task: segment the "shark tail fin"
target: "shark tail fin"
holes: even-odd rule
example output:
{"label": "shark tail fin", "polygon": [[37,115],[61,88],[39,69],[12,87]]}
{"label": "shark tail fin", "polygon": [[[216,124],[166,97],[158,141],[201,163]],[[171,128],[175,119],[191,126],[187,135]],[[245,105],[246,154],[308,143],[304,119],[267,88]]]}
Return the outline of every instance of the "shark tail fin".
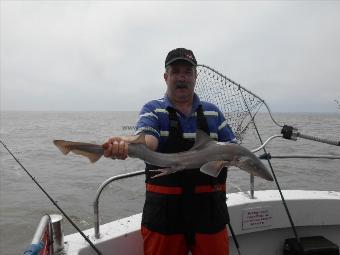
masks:
{"label": "shark tail fin", "polygon": [[72,150],[67,146],[68,144],[68,142],[63,140],[54,140],[53,142],[56,147],[65,155],[66,155]]}
{"label": "shark tail fin", "polygon": [[54,140],[53,142],[60,151],[65,155],[67,155],[70,151],[76,154],[81,155],[86,157],[91,161],[89,162],[93,163],[97,161],[101,158],[102,155],[82,150],[75,148],[73,148],[77,145],[84,144],[84,143],[73,142],[69,141],[59,140]]}

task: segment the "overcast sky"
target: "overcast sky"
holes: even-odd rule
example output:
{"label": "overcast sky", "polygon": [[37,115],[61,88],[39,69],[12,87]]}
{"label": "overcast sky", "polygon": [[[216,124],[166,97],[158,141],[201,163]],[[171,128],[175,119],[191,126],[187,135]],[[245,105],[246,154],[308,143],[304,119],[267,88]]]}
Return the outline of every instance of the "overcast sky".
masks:
{"label": "overcast sky", "polygon": [[1,110],[14,110],[93,111],[138,110],[146,101],[163,96],[166,87],[163,78],[164,60],[169,50],[179,47],[185,47],[193,50],[199,63],[210,66],[236,81],[265,100],[273,111],[288,112],[296,111],[311,112],[340,112],[335,101],[340,99],[340,1],[287,1],[244,1],[238,2],[230,1],[162,2],[132,1],[128,2],[108,1],[1,1]]}

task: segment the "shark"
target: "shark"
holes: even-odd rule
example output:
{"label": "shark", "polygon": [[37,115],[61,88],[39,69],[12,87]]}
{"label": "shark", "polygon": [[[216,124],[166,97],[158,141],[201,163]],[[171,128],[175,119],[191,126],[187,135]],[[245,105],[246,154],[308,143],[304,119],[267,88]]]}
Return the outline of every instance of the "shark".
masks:
{"label": "shark", "polygon": [[[268,181],[273,181],[273,177],[266,167],[256,155],[246,148],[236,143],[223,143],[215,141],[202,130],[197,130],[195,142],[193,146],[190,150],[182,152],[169,154],[157,152],[150,149],[145,145],[145,134],[143,133],[136,136],[128,136],[123,138],[128,144],[128,156],[132,158],[138,158],[150,164],[160,167],[160,169],[150,170],[158,173],[152,177],[154,178],[189,169],[199,168],[201,172],[216,178],[224,167],[234,166],[249,173],[262,178]],[[89,143],[60,140],[54,140],[53,142],[64,155],[70,152],[87,157],[93,163],[100,159],[104,153],[104,149],[102,145]]]}

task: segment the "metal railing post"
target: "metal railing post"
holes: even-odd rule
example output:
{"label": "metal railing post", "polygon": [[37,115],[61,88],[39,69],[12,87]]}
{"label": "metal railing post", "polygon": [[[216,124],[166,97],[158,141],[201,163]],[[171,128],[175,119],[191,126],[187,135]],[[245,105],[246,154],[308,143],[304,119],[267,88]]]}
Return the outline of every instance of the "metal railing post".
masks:
{"label": "metal railing post", "polygon": [[99,228],[100,224],[99,219],[99,198],[102,192],[107,185],[112,182],[121,179],[125,179],[125,178],[137,176],[145,173],[145,170],[139,170],[141,171],[137,171],[125,174],[114,176],[108,179],[101,184],[97,191],[95,199],[93,203],[94,211],[94,218],[95,234],[95,238],[98,239],[100,238],[100,232]]}
{"label": "metal railing post", "polygon": [[254,189],[255,191],[254,182],[254,175],[252,174],[250,174],[250,189],[251,199],[254,199]]}
{"label": "metal railing post", "polygon": [[64,249],[64,236],[62,222],[63,218],[62,215],[58,214],[54,214],[50,215],[52,225],[53,233],[53,249],[55,254],[57,254],[61,253]]}
{"label": "metal railing post", "polygon": [[44,215],[41,219],[35,232],[31,243],[33,245],[39,244],[42,240],[44,240],[46,233],[48,233],[49,250],[49,254],[54,255],[52,254],[57,254],[63,251],[64,247],[64,237],[62,229],[62,215],[56,214],[52,214],[54,215]]}

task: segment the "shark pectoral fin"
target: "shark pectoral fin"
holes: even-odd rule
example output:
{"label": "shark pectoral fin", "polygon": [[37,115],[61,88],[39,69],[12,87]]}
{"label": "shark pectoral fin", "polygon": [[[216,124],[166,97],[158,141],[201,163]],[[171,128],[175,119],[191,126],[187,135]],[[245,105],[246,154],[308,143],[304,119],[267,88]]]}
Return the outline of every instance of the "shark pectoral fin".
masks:
{"label": "shark pectoral fin", "polygon": [[74,149],[70,151],[74,152],[73,153],[87,157],[90,161],[92,163],[94,163],[100,159],[101,155],[88,152],[76,149]]}
{"label": "shark pectoral fin", "polygon": [[160,173],[150,178],[156,178],[164,175],[168,175],[184,169],[182,166],[178,165],[174,165],[170,167],[161,168],[157,169],[149,170],[151,172],[160,172]]}
{"label": "shark pectoral fin", "polygon": [[158,169],[148,170],[151,172],[159,172],[159,173],[151,177],[152,179],[157,178],[161,176],[167,175],[172,173],[171,168],[162,168]]}
{"label": "shark pectoral fin", "polygon": [[227,161],[211,161],[201,166],[200,171],[208,175],[215,177],[217,177],[220,173],[223,167],[229,166],[231,164]]}

